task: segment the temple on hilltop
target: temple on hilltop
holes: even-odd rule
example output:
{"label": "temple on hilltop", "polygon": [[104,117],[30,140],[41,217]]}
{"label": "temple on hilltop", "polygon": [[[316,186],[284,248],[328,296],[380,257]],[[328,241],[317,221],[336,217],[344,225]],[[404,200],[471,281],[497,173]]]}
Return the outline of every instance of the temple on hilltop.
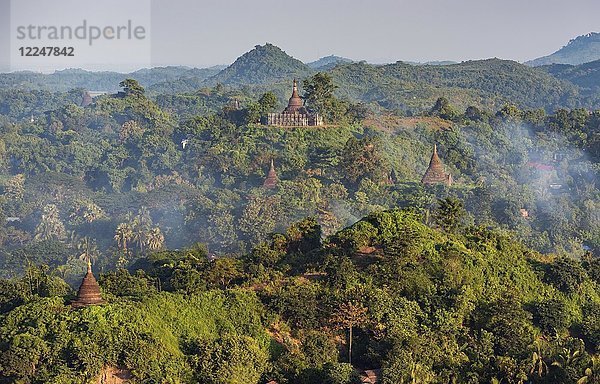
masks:
{"label": "temple on hilltop", "polygon": [[267,177],[263,183],[263,187],[267,189],[271,189],[276,187],[279,181],[274,166],[274,162],[272,158],[269,171]]}
{"label": "temple on hilltop", "polygon": [[94,305],[103,304],[104,300],[102,299],[101,294],[100,288],[92,272],[91,266],[91,262],[88,257],[87,272],[83,279],[78,291],[77,298],[71,302],[71,305],[76,308],[84,307]]}
{"label": "temple on hilltop", "polygon": [[435,143],[434,146],[433,153],[430,161],[429,166],[424,175],[420,183],[427,185],[444,184],[451,187],[453,181],[451,174],[445,172],[444,167],[437,153],[437,146]]}
{"label": "temple on hilltop", "polygon": [[303,101],[298,94],[297,82],[294,78],[292,95],[289,100],[288,105],[281,113],[270,113],[267,115],[266,122],[267,125],[288,127],[305,126],[323,126],[323,118],[317,113],[308,111],[308,110],[304,105]]}

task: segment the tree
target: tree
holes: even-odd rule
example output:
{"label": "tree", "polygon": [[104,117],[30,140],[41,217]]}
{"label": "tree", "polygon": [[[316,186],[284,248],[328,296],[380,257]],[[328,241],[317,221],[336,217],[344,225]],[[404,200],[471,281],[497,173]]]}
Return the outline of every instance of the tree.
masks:
{"label": "tree", "polygon": [[277,98],[275,94],[271,92],[267,92],[262,95],[261,96],[258,101],[259,106],[261,115],[265,115],[268,113],[272,112],[275,108],[277,104]]}
{"label": "tree", "polygon": [[91,239],[86,235],[82,240],[77,247],[80,253],[79,255],[79,259],[89,263],[95,262],[98,256],[99,252],[95,241]]}
{"label": "tree", "polygon": [[546,275],[546,279],[548,283],[553,285],[558,289],[566,293],[572,293],[577,291],[586,278],[586,273],[579,262],[575,260],[566,257],[562,257],[554,261],[548,268]]}
{"label": "tree", "polygon": [[348,362],[352,364],[352,352],[353,332],[353,328],[364,324],[367,319],[367,308],[359,303],[355,304],[351,302],[347,302],[340,305],[333,315],[330,321],[337,327],[349,330],[348,345]]}
{"label": "tree", "polygon": [[430,114],[433,115],[438,116],[444,119],[452,120],[458,117],[458,112],[450,104],[448,100],[444,97],[441,97],[436,100],[436,102],[430,111]]}
{"label": "tree", "polygon": [[360,139],[353,137],[348,139],[343,149],[340,164],[344,176],[349,182],[356,183],[366,177],[375,182],[383,180],[387,175],[389,166],[382,156],[381,149],[384,146],[380,137],[368,135]]}
{"label": "tree", "polygon": [[131,226],[133,234],[133,240],[137,242],[138,247],[140,254],[145,255],[145,247],[147,244],[152,225],[152,220],[149,211],[146,207],[142,206],[138,212],[138,214],[132,219]]}
{"label": "tree", "polygon": [[43,365],[43,362],[49,353],[49,348],[44,340],[35,335],[27,333],[23,333],[17,335],[13,338],[7,351],[0,355],[2,362],[7,368],[2,370],[3,375],[26,378],[26,382],[30,382],[35,376],[39,365]]}
{"label": "tree", "polygon": [[145,90],[136,80],[128,78],[124,80],[119,83],[119,86],[123,88],[125,96],[138,97],[143,97]]}
{"label": "tree", "polygon": [[340,119],[345,113],[347,108],[344,103],[340,102],[333,94],[337,86],[334,86],[333,79],[329,74],[322,72],[318,72],[318,73],[309,78],[304,80],[303,84],[305,92],[303,96],[307,106],[322,115],[325,120],[330,121],[335,121]]}
{"label": "tree", "polygon": [[523,309],[519,298],[514,295],[509,293],[504,295],[499,299],[480,308],[476,311],[476,315],[480,316],[478,322],[481,327],[494,335],[494,349],[498,355],[509,356],[525,356],[527,347],[532,343],[534,337],[534,333],[531,321],[532,315]]}
{"label": "tree", "polygon": [[583,315],[582,328],[585,339],[592,347],[596,352],[600,352],[600,304],[591,302],[584,305],[583,310]]}
{"label": "tree", "polygon": [[318,112],[324,112],[327,103],[334,97],[333,93],[337,87],[333,84],[333,78],[328,74],[323,72],[319,72],[310,78],[304,80],[303,84],[305,92],[303,97],[308,105],[313,108]]}
{"label": "tree", "polygon": [[547,332],[551,332],[551,334],[555,334],[560,331],[568,327],[568,313],[564,302],[557,299],[549,299],[536,305],[535,312],[537,321],[542,329]]}
{"label": "tree", "polygon": [[123,251],[126,255],[128,252],[128,243],[132,240],[133,236],[133,231],[131,227],[128,223],[122,223],[117,226],[115,233],[114,238],[117,243],[118,248]]}
{"label": "tree", "polygon": [[224,384],[241,383],[254,384],[258,383],[262,373],[266,368],[268,355],[264,348],[254,339],[250,337],[231,334],[222,337],[215,341],[196,340],[190,343],[188,354],[196,377],[199,382],[210,384]]}
{"label": "tree", "polygon": [[469,106],[465,111],[465,117],[468,119],[472,121],[479,121],[483,120],[483,116],[480,110],[475,106]]}
{"label": "tree", "polygon": [[518,107],[513,104],[505,104],[496,114],[496,116],[506,120],[509,119],[521,119],[523,115],[523,113]]}
{"label": "tree", "polygon": [[267,196],[251,196],[243,210],[240,218],[238,221],[238,226],[241,232],[245,234],[250,242],[255,244],[266,239],[269,234],[273,231],[277,223],[277,219],[279,215],[280,207],[280,203],[279,198]]}
{"label": "tree", "polygon": [[324,365],[325,378],[323,384],[359,384],[363,382],[360,378],[358,374],[352,365],[347,363],[340,363],[335,362],[331,363],[328,363]]}
{"label": "tree", "polygon": [[51,239],[61,240],[66,237],[66,230],[60,218],[57,206],[53,204],[49,204],[44,207],[40,222],[36,228],[34,239],[37,240],[53,240]]}
{"label": "tree", "polygon": [[146,242],[147,242],[148,249],[154,251],[158,250],[162,248],[164,243],[164,236],[161,231],[159,227],[155,227],[150,230],[150,231],[147,236]]}
{"label": "tree", "polygon": [[242,277],[243,275],[242,265],[240,261],[232,257],[221,257],[212,261],[212,262],[206,273],[207,275],[206,280],[211,283],[223,289],[227,288],[231,283],[233,281]]}
{"label": "tree", "polygon": [[463,202],[455,197],[448,197],[444,199],[438,199],[438,207],[434,213],[435,223],[448,232],[455,232],[460,228],[462,219],[466,213]]}

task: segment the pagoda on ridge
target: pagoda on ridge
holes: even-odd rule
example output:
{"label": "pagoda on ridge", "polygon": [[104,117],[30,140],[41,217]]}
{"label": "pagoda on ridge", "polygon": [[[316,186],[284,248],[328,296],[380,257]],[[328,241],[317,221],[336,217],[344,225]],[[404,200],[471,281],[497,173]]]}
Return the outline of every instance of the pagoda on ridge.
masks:
{"label": "pagoda on ridge", "polygon": [[280,113],[269,113],[266,118],[266,125],[286,127],[309,126],[323,126],[323,118],[317,113],[309,111],[304,105],[304,102],[298,93],[297,82],[294,78],[292,94],[288,102],[288,106]]}
{"label": "pagoda on ridge", "polygon": [[444,184],[451,187],[453,181],[451,174],[445,172],[444,167],[438,155],[437,150],[437,146],[435,143],[434,146],[433,153],[430,161],[429,166],[424,175],[420,183],[427,185]]}
{"label": "pagoda on ridge", "polygon": [[274,162],[272,158],[269,171],[267,177],[263,183],[263,187],[267,189],[272,189],[276,187],[279,181],[279,180],[274,167]]}
{"label": "pagoda on ridge", "polygon": [[76,308],[87,307],[87,306],[103,304],[105,302],[102,298],[100,288],[92,272],[91,263],[89,256],[88,258],[87,272],[83,279],[78,291],[77,298],[71,302],[71,305]]}

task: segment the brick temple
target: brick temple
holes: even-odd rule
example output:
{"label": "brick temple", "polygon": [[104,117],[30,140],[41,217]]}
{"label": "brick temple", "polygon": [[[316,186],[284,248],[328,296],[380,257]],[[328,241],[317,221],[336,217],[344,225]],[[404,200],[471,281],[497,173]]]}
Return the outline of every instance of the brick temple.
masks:
{"label": "brick temple", "polygon": [[444,166],[439,157],[437,151],[437,146],[435,143],[434,146],[433,153],[430,161],[429,166],[424,175],[420,183],[427,185],[444,184],[451,187],[453,181],[451,174],[445,172]]}
{"label": "brick temple", "polygon": [[76,308],[84,307],[94,305],[102,304],[105,302],[102,298],[100,288],[92,272],[90,260],[88,258],[88,263],[87,272],[83,279],[78,291],[77,298],[71,302],[71,305]]}
{"label": "brick temple", "polygon": [[292,94],[288,102],[288,106],[280,113],[270,113],[267,115],[266,124],[273,126],[291,127],[306,126],[323,126],[323,118],[317,113],[309,111],[304,105],[304,102],[298,93],[297,82],[294,78]]}
{"label": "brick temple", "polygon": [[268,174],[265,180],[264,179],[263,187],[267,189],[271,189],[276,187],[279,181],[278,177],[275,170],[273,158],[271,161],[270,168],[268,172]]}

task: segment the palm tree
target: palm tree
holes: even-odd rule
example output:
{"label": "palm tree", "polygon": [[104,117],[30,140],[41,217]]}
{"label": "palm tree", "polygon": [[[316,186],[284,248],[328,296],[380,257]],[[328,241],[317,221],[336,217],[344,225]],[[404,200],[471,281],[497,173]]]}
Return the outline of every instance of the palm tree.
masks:
{"label": "palm tree", "polygon": [[88,224],[93,222],[101,218],[105,217],[105,213],[104,212],[99,206],[92,202],[90,202],[85,206],[82,214],[84,219]]}
{"label": "palm tree", "polygon": [[141,207],[139,211],[137,216],[133,219],[132,226],[133,234],[133,238],[137,243],[139,248],[142,255],[144,254],[144,247],[147,242],[148,233],[149,233],[151,229],[152,221],[148,209],[145,207]]}
{"label": "palm tree", "polygon": [[40,222],[36,228],[34,239],[37,240],[63,239],[66,235],[66,231],[64,225],[60,219],[58,208],[53,204],[49,204],[44,207]]}
{"label": "palm tree", "polygon": [[132,240],[134,236],[132,227],[127,223],[120,223],[117,227],[114,238],[117,243],[118,247],[124,254],[128,254],[128,243]]}
{"label": "palm tree", "polygon": [[161,231],[159,227],[153,227],[147,235],[146,242],[147,245],[150,250],[156,250],[161,249],[164,243],[164,236]]}

